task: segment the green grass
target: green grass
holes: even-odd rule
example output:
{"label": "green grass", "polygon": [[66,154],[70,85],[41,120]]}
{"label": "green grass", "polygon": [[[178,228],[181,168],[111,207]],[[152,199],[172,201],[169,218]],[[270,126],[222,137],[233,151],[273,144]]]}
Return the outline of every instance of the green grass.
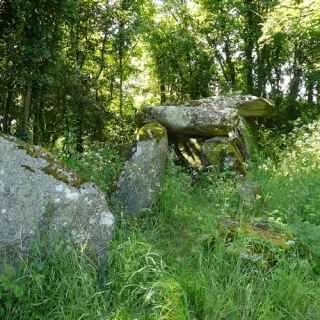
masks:
{"label": "green grass", "polygon": [[[110,249],[104,282],[99,284],[97,271],[84,256],[58,242],[49,248],[38,247],[15,274],[9,270],[0,279],[0,319],[44,319],[185,320],[237,320],[320,319],[320,197],[320,167],[320,154],[319,123],[314,123],[310,128],[304,127],[285,137],[278,143],[270,144],[272,154],[277,154],[273,159],[263,156],[256,166],[251,169],[246,179],[261,185],[261,194],[255,202],[249,205],[244,204],[239,197],[239,187],[244,179],[231,173],[219,174],[213,172],[203,173],[195,184],[187,173],[170,160],[165,183],[159,202],[154,209],[135,218],[127,219],[118,216],[118,227]],[[226,216],[235,217],[247,222],[253,217],[272,218],[282,222],[295,236],[296,247],[288,253],[276,252],[278,258],[271,264],[252,261],[227,251],[228,241],[217,232],[219,219]],[[120,169],[121,162],[111,150],[100,152],[98,171],[96,155],[72,160],[72,167],[90,177],[106,191],[110,191],[110,182]],[[245,249],[248,244],[245,238],[240,236],[233,239],[238,248]],[[276,145],[287,146],[279,149]]]}

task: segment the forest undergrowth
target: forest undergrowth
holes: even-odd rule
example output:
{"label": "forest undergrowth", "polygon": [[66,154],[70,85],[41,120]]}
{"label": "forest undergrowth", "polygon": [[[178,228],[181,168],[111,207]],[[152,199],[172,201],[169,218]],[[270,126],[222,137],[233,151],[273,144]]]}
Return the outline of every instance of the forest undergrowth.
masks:
{"label": "forest undergrowth", "polygon": [[[232,172],[218,173],[213,170],[201,173],[196,181],[180,166],[175,165],[173,154],[169,159],[165,184],[159,201],[153,210],[147,211],[135,218],[126,218],[117,213],[117,229],[109,251],[107,267],[103,271],[105,280],[101,283],[101,278],[91,262],[77,251],[59,242],[46,246],[37,245],[28,259],[24,260],[17,273],[8,268],[0,279],[0,319],[97,319],[132,320],[136,319],[191,320],[242,319],[320,319],[320,184],[320,121],[314,121],[307,125],[296,123],[293,132],[280,135],[268,130],[261,130],[259,142],[264,148],[244,178]],[[230,240],[218,233],[219,221],[226,217],[237,219],[248,224],[253,218],[275,221],[292,235],[294,246],[289,252],[275,247],[270,249],[274,258],[270,264],[264,260],[245,259],[241,254],[231,254],[227,248]],[[81,157],[65,158],[66,163],[75,170],[99,185],[104,192],[111,194],[115,178],[121,169],[123,161],[115,150],[108,148],[94,148]],[[260,185],[261,190],[252,203],[244,205],[239,193],[240,186],[245,182]],[[233,239],[233,245],[241,251],[249,245],[245,237],[238,236]]]}

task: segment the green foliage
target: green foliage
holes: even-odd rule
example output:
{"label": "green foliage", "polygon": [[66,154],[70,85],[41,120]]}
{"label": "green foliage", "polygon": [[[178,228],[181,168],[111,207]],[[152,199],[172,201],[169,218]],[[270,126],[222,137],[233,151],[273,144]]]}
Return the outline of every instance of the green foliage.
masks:
{"label": "green foliage", "polygon": [[243,92],[273,98],[283,111],[284,119],[294,119],[306,111],[303,104],[306,100],[311,105],[319,102],[319,52],[318,48],[319,26],[318,1],[308,0],[297,2],[289,0],[247,1],[209,1],[205,0],[181,1],[122,0],[118,1],[87,0],[47,1],[40,2],[16,0],[2,2],[0,8],[0,126],[2,132],[14,134],[25,140],[33,140],[34,144],[53,145],[62,138],[71,146],[70,151],[84,152],[86,141],[99,142],[112,139],[113,127],[118,133],[123,121],[132,123],[135,110],[150,101],[164,104],[224,93]]}
{"label": "green foliage", "polygon": [[[238,189],[243,180],[230,174],[220,175],[214,172],[205,173],[193,184],[191,177],[170,161],[165,185],[158,206],[154,213],[121,224],[122,236],[115,241],[114,254],[123,253],[121,245],[130,243],[130,250],[119,259],[131,266],[135,265],[135,270],[149,269],[149,262],[142,262],[148,252],[156,256],[152,261],[158,261],[162,257],[163,268],[157,269],[156,276],[149,278],[150,272],[146,271],[146,280],[140,280],[144,276],[137,271],[129,271],[122,285],[125,289],[125,296],[120,300],[125,302],[118,310],[129,310],[133,302],[127,303],[130,294],[135,296],[136,290],[143,288],[141,296],[146,297],[145,292],[150,292],[161,283],[169,281],[172,288],[181,288],[179,295],[184,297],[188,312],[181,318],[222,319],[229,317],[235,319],[294,319],[317,318],[320,312],[316,297],[320,294],[318,274],[319,221],[313,219],[319,215],[311,213],[319,209],[317,184],[313,183],[320,178],[313,175],[319,170],[306,174],[310,165],[317,163],[319,159],[314,148],[318,148],[318,128],[315,124],[304,126],[289,135],[282,135],[275,147],[269,139],[269,149],[277,153],[276,160],[260,159],[260,167],[250,172],[248,179],[259,183],[262,187],[261,199],[245,207],[239,199]],[[234,251],[232,255],[227,249],[228,240],[216,232],[219,218],[231,215],[245,222],[253,216],[279,218],[294,235],[295,249],[286,254],[272,246],[267,248],[277,256],[277,260],[268,266],[245,258]],[[233,247],[240,251],[253,249],[253,243],[243,236],[236,236],[233,241]],[[145,304],[143,308],[130,313],[132,318],[153,319]],[[174,302],[176,295],[169,290],[156,304],[160,311],[169,307],[163,303],[168,292]],[[266,250],[266,242],[255,241],[255,250]],[[134,284],[124,285],[138,274]],[[308,203],[312,205],[303,211],[299,209]],[[141,246],[146,250],[136,256]],[[215,244],[207,241],[215,237]],[[306,199],[305,195],[306,189],[310,192]],[[290,158],[293,154],[297,155],[295,159]],[[118,272],[113,271],[111,278]]]}
{"label": "green foliage", "polygon": [[116,150],[108,147],[102,148],[97,147],[81,154],[74,154],[70,156],[62,153],[61,157],[64,162],[68,166],[72,169],[87,181],[92,181],[100,187],[102,191],[106,192],[110,192],[114,180],[119,174],[122,167],[123,161]]}
{"label": "green foliage", "polygon": [[[189,12],[184,4],[171,3],[167,2],[159,13],[159,17],[150,25],[150,31],[147,35],[147,42],[150,49],[153,62],[152,68],[159,82],[159,86],[161,99],[161,103],[184,100],[187,98],[195,99],[209,95],[209,87],[213,79],[215,68],[214,64],[205,47],[197,35],[198,29],[197,23]],[[166,11],[170,11],[170,16],[163,15],[166,18],[160,18]]]}
{"label": "green foliage", "polygon": [[[319,293],[319,213],[320,204],[318,200],[319,144],[319,122],[303,125],[290,134],[280,136],[274,145],[270,140],[270,134],[264,137],[269,143],[269,153],[276,152],[277,156],[270,158],[263,157],[257,167],[252,169],[246,179],[260,184],[261,192],[258,199],[248,204],[243,203],[239,194],[239,187],[243,182],[243,178],[229,172],[221,174],[211,171],[203,173],[195,180],[180,167],[176,166],[172,154],[169,160],[166,179],[160,199],[154,210],[136,218],[118,217],[118,228],[110,248],[104,283],[98,288],[96,271],[79,252],[58,242],[47,247],[36,247],[31,257],[27,259],[17,273],[9,269],[1,276],[0,291],[4,319],[21,319],[26,316],[33,319],[44,319],[49,315],[54,319],[93,319],[106,318],[122,320],[133,319],[157,320],[192,319],[317,319],[320,314],[318,299]],[[293,233],[295,245],[288,253],[271,244],[278,229],[272,229],[271,236],[260,226],[264,239],[259,240],[255,234],[237,234],[231,238],[218,232],[219,222],[226,216],[240,220],[243,227],[248,226],[252,217],[270,218],[283,223],[283,227]],[[90,177],[106,189],[113,173],[104,173],[103,180],[92,174],[108,160],[118,158],[109,149],[86,153],[82,159],[72,159],[71,164],[82,171],[92,172]],[[243,255],[249,250],[271,252],[272,257],[266,265]]]}
{"label": "green foliage", "polygon": [[99,319],[107,315],[107,302],[103,293],[97,285],[97,274],[95,269],[86,258],[73,248],[65,244],[57,239],[49,244],[35,244],[30,256],[23,260],[18,270],[14,271],[9,267],[1,274],[0,281],[0,300],[1,304],[0,313],[1,319],[44,319],[83,319]]}

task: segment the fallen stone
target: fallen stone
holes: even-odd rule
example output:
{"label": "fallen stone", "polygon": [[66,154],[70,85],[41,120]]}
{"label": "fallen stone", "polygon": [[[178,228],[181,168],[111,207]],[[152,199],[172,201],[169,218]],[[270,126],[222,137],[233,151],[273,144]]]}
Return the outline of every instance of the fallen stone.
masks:
{"label": "fallen stone", "polygon": [[237,218],[225,217],[219,221],[216,236],[212,237],[207,236],[204,240],[209,249],[213,249],[214,248],[217,237],[225,240],[226,252],[232,256],[238,257],[244,260],[251,262],[258,263],[265,266],[272,266],[277,262],[280,256],[295,251],[291,249],[297,249],[297,244],[294,235],[288,230],[286,226],[272,219],[260,219],[256,218],[249,221],[241,221]]}
{"label": "fallen stone", "polygon": [[78,246],[83,250],[87,249],[99,258],[104,257],[107,251],[107,245],[111,238],[115,222],[115,218],[109,209],[104,195],[96,186],[85,181],[67,169],[49,153],[38,147],[34,147],[7,136],[0,136],[0,253],[2,257],[6,257],[10,260],[11,255],[19,256],[28,252],[30,245],[36,241],[56,235],[60,236]]}

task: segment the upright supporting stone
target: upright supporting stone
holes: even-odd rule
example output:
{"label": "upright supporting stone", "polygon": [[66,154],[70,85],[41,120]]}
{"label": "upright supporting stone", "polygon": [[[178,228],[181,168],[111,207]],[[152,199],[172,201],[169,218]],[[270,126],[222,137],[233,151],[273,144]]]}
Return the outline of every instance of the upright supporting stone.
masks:
{"label": "upright supporting stone", "polygon": [[243,170],[244,162],[244,158],[241,152],[236,144],[230,138],[226,137],[215,137],[205,141],[202,146],[202,159],[204,166],[212,166],[219,170],[232,169],[236,168],[241,171]]}
{"label": "upright supporting stone", "polygon": [[148,123],[138,131],[136,151],[126,163],[118,181],[117,191],[115,197],[123,209],[126,214],[133,215],[138,213],[146,209],[150,209],[158,199],[159,194],[164,176],[168,149],[168,141],[166,129],[161,125],[157,123]]}

